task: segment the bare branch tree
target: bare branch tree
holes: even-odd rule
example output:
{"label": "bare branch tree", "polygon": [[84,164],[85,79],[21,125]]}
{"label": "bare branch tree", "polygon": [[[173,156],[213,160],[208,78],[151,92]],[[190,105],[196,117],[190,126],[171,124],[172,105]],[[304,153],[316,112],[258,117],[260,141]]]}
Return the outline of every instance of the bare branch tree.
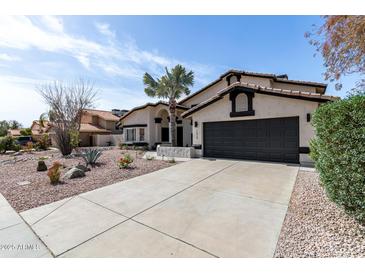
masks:
{"label": "bare branch tree", "polygon": [[84,109],[92,107],[97,94],[93,84],[89,80],[79,79],[70,83],[66,83],[59,81],[54,81],[37,86],[36,89],[50,108],[50,121],[52,124],[55,132],[57,144],[63,155],[67,155],[71,154],[73,147],[71,143],[71,133],[80,131],[81,117]]}

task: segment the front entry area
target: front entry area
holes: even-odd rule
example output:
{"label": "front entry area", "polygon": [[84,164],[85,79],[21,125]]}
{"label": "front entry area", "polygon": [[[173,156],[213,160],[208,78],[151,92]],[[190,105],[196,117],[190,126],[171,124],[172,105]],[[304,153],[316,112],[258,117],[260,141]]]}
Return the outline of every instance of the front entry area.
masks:
{"label": "front entry area", "polygon": [[204,123],[203,127],[204,137],[204,143],[203,144],[205,157],[226,158],[251,160],[270,161],[278,162],[299,163],[299,117],[287,117],[285,118],[259,119],[239,121],[211,122]]}

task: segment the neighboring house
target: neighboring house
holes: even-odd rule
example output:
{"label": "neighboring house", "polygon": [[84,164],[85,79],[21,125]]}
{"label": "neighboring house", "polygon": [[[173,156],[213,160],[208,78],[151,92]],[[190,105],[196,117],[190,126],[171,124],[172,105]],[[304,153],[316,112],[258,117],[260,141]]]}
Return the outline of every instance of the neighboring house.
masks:
{"label": "neighboring house", "polygon": [[[314,129],[310,122],[312,113],[317,109],[320,104],[337,99],[337,97],[325,96],[326,84],[306,81],[289,80],[287,75],[279,75],[249,72],[236,70],[229,70],[210,84],[178,102],[177,111],[177,132],[178,146],[194,146],[199,154],[205,157],[230,158],[240,159],[273,161],[304,164],[311,161],[308,156],[310,139],[314,136]],[[161,143],[169,143],[168,118],[168,104],[161,102],[156,103],[150,103],[133,109],[121,117],[121,122],[125,143],[145,142],[152,148]]]}
{"label": "neighboring house", "polygon": [[7,132],[7,136],[12,136],[10,137],[16,138],[20,136],[21,136],[21,135],[20,131],[23,129],[8,129]]}
{"label": "neighboring house", "polygon": [[30,126],[32,133],[32,137],[34,141],[38,141],[44,134],[49,134],[52,127],[50,122],[48,121],[43,121],[43,127],[39,121],[40,120],[35,120],[34,122],[33,120],[31,127]]}
{"label": "neighboring house", "polygon": [[[43,128],[40,124],[38,120],[34,120],[36,121],[33,121],[31,126],[30,128],[32,132],[32,137],[34,141],[38,141],[43,134],[48,133],[51,128],[49,121],[44,121],[43,126]],[[24,129],[9,129],[8,132],[8,136],[11,136],[15,138],[22,136],[21,135],[20,131]]]}
{"label": "neighboring house", "polygon": [[81,118],[81,122],[79,134],[80,142],[80,146],[105,146],[109,144],[118,145],[122,140],[122,129],[118,125],[120,117],[119,115],[127,112],[118,110],[109,111],[90,109],[85,109]]}

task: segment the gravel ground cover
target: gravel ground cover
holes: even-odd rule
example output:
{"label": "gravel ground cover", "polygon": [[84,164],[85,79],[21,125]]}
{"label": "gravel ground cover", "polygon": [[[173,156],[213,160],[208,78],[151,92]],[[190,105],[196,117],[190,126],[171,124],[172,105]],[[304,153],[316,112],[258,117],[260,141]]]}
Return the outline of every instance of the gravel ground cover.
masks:
{"label": "gravel ground cover", "polygon": [[356,222],[354,219],[346,215],[343,210],[337,207],[334,203],[329,201],[319,183],[319,177],[318,173],[314,172],[299,171],[296,183],[291,198],[288,211],[285,219],[275,253],[274,257],[365,257],[365,227]]}
{"label": "gravel ground cover", "polygon": [[[5,155],[0,155],[0,192],[18,212],[43,205],[107,185],[125,180],[171,166],[174,163],[169,163],[165,161],[142,159],[143,155],[141,151],[122,150],[115,148],[109,150],[105,150],[98,161],[99,165],[87,172],[85,177],[65,180],[61,184],[55,185],[51,185],[47,176],[47,172],[36,172],[38,159],[41,157],[50,157],[44,161],[49,168],[56,159],[66,167],[62,171],[62,175],[72,167],[79,163],[84,164],[83,159],[79,157],[69,158],[65,158],[57,151],[49,151],[26,153],[17,156]],[[116,162],[124,153],[129,153],[135,160],[129,169],[120,169]]]}

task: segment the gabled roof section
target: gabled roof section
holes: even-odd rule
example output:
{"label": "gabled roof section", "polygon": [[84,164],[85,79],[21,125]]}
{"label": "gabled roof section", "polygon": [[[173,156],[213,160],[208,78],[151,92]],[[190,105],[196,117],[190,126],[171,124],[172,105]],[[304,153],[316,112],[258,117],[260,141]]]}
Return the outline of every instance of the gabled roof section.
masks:
{"label": "gabled roof section", "polygon": [[81,123],[79,132],[82,133],[111,133],[111,131],[103,128],[99,126],[94,125],[87,123]]}
{"label": "gabled roof section", "polygon": [[[159,101],[155,103],[147,103],[145,104],[134,108],[129,111],[120,118],[120,120],[122,120],[124,119],[132,113],[138,110],[141,110],[148,107],[155,107],[162,104],[162,105],[169,106],[169,104],[167,102]],[[188,107],[178,104],[175,106],[179,109],[184,110],[190,109]]]}
{"label": "gabled roof section", "polygon": [[318,93],[314,93],[301,91],[297,91],[284,89],[270,88],[252,84],[246,83],[242,83],[237,82],[224,89],[220,91],[214,96],[205,101],[204,101],[190,109],[181,114],[183,118],[187,117],[193,113],[198,111],[215,102],[221,99],[235,89],[239,88],[255,90],[253,92],[269,95],[278,96],[296,99],[306,100],[319,102],[323,102],[334,101],[339,99],[339,97],[323,95]]}
{"label": "gabled roof section", "polygon": [[224,73],[217,79],[207,85],[199,90],[184,98],[177,103],[181,104],[185,102],[196,95],[201,93],[202,92],[206,89],[212,86],[220,81],[225,77],[230,75],[231,74],[239,74],[249,76],[259,77],[272,79],[273,81],[278,82],[296,84],[300,85],[304,85],[316,87],[323,88],[325,93],[326,87],[327,89],[327,84],[316,82],[307,81],[295,80],[289,80],[287,75],[286,74],[282,75],[271,74],[267,73],[260,73],[241,70],[231,69]]}
{"label": "gabled roof section", "polygon": [[91,109],[86,109],[85,108],[84,113],[94,115],[99,117],[107,121],[119,121],[119,117],[111,113],[113,112],[109,111],[101,110]]}

